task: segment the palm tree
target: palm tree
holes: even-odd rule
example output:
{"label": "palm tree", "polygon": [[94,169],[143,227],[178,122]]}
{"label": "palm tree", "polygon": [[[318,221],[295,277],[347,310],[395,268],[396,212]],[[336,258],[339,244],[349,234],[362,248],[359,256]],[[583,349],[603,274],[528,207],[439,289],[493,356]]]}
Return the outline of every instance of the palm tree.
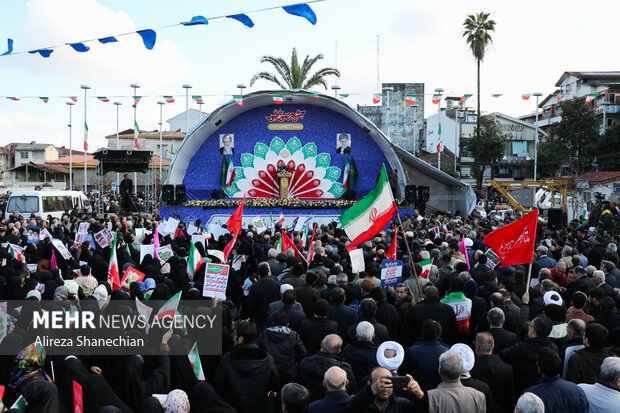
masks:
{"label": "palm tree", "polygon": [[333,75],[340,78],[340,73],[337,69],[329,67],[320,69],[311,75],[309,74],[312,67],[317,61],[323,59],[323,55],[319,54],[311,58],[308,54],[301,65],[299,65],[296,48],[293,47],[290,66],[283,58],[268,56],[262,56],[261,63],[267,62],[271,64],[275,69],[279,77],[275,74],[268,72],[260,72],[254,75],[250,82],[250,87],[257,81],[263,79],[276,84],[283,89],[309,89],[314,86],[321,85],[327,89],[326,76]]}
{"label": "palm tree", "polygon": [[[463,24],[463,35],[469,45],[477,64],[477,114],[476,139],[477,147],[479,147],[478,143],[480,139],[480,118],[481,114],[480,109],[480,64],[484,57],[487,48],[492,41],[490,32],[494,32],[496,21],[488,19],[491,13],[480,12],[474,15],[469,15]],[[482,183],[482,176],[477,183],[478,189],[481,189]],[[478,162],[479,153],[475,153],[475,158]]]}

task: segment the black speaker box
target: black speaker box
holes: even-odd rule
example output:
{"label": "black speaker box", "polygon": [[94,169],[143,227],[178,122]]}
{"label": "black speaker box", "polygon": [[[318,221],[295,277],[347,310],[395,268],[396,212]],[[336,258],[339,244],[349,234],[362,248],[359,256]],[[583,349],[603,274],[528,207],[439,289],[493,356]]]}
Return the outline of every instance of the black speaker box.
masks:
{"label": "black speaker box", "polygon": [[170,203],[174,201],[174,186],[172,185],[163,185],[162,188],[162,201],[165,203]]}
{"label": "black speaker box", "polygon": [[560,208],[550,208],[548,211],[548,228],[552,230],[557,230],[563,228],[563,210]]}
{"label": "black speaker box", "polygon": [[406,185],[405,188],[405,201],[407,202],[411,202],[415,203],[416,201],[416,185]]}
{"label": "black speaker box", "polygon": [[175,186],[176,200],[177,204],[182,204],[186,202],[186,189],[185,185],[181,184]]}

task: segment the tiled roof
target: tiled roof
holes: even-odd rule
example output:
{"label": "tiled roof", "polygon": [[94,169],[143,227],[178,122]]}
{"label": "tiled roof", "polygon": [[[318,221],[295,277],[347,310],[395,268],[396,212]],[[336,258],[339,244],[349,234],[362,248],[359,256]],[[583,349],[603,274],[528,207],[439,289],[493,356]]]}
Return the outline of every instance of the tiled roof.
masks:
{"label": "tiled roof", "polygon": [[[163,131],[162,136],[163,139],[180,139],[180,140],[185,138],[185,133],[177,131]],[[159,133],[161,132],[157,131],[140,131],[138,135],[138,139],[159,139]],[[134,129],[128,129],[119,133],[119,139],[126,139],[130,138],[133,139],[134,133]],[[116,139],[116,134],[112,134],[104,137],[107,139]]]}
{"label": "tiled roof", "polygon": [[[69,155],[50,162],[47,164],[52,164],[69,165]],[[74,167],[80,166],[83,167],[83,155],[77,155],[73,154],[73,163]],[[87,155],[87,167],[92,168],[96,167],[98,165],[98,161],[95,159],[93,155]],[[159,167],[159,156],[153,154],[149,165],[152,168]],[[171,165],[171,160],[166,158],[162,158],[162,166],[167,168]]]}

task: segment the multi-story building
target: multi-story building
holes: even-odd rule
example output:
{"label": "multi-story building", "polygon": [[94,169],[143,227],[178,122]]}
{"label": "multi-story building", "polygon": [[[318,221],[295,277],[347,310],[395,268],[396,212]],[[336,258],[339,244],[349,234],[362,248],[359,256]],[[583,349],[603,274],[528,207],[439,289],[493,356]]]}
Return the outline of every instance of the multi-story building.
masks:
{"label": "multi-story building", "polygon": [[171,118],[166,121],[169,125],[169,131],[176,131],[184,133],[187,133],[186,124],[187,124],[190,131],[200,122],[210,114],[194,109],[190,109],[187,111],[179,114]]}
{"label": "multi-story building", "polygon": [[59,158],[58,150],[51,144],[36,143],[35,141],[28,143],[12,143],[6,146],[6,148],[9,154],[9,159],[10,167],[17,167],[31,162],[39,164],[55,160]]}
{"label": "multi-story building", "polygon": [[[420,148],[424,147],[424,101],[424,83],[382,83],[383,98],[379,106],[362,106],[358,105],[357,110],[373,122],[388,138],[393,144],[402,148],[413,154],[419,153]],[[416,95],[414,103],[409,105],[406,101],[407,95]]]}
{"label": "multi-story building", "polygon": [[[185,133],[177,131],[163,131],[162,136],[161,153],[160,150],[160,131],[140,131],[138,135],[138,140],[140,145],[140,149],[145,150],[149,150],[165,159],[171,159],[185,137]],[[119,140],[118,145],[119,149],[127,150],[135,148],[134,135],[134,129],[128,129],[119,133]],[[108,141],[108,148],[116,149],[117,145],[116,139],[117,135],[113,134],[105,137]]]}

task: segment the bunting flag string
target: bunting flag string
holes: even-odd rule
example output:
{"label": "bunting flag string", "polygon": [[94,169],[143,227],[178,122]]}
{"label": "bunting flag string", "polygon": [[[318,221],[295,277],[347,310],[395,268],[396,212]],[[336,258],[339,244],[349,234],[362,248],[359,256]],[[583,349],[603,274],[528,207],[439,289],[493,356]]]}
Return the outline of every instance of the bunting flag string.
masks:
{"label": "bunting flag string", "polygon": [[97,38],[65,43],[31,50],[26,50],[14,51],[14,40],[7,37],[7,51],[1,54],[0,56],[7,56],[26,53],[33,54],[38,54],[42,57],[47,58],[51,56],[55,49],[68,46],[78,53],[85,53],[92,49],[86,44],[97,42],[101,44],[116,43],[119,37],[138,34],[142,39],[144,45],[147,50],[152,50],[156,44],[157,30],[181,26],[187,27],[189,26],[208,25],[210,20],[223,19],[225,18],[235,20],[250,28],[254,27],[254,23],[248,14],[264,12],[277,9],[282,9],[288,14],[300,17],[305,19],[313,25],[317,23],[317,17],[309,4],[326,1],[328,0],[309,0],[302,3],[296,3],[253,10],[240,13],[209,17],[198,15],[194,16],[190,20],[149,29],[140,30]]}

